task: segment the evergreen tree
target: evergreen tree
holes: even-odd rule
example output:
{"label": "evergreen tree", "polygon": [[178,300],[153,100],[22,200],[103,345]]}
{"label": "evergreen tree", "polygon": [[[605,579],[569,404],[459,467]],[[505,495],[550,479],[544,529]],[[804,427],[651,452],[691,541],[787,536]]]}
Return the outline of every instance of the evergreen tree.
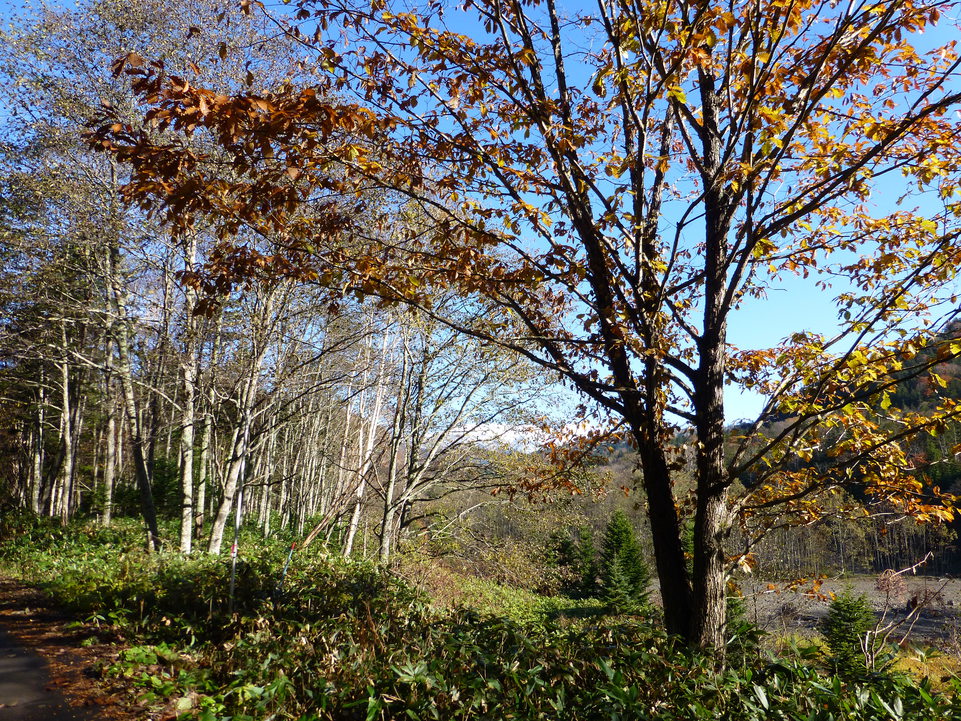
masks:
{"label": "evergreen tree", "polygon": [[574,598],[592,597],[597,595],[597,553],[591,528],[583,525],[576,528],[571,528],[552,536],[552,550],[550,555],[554,564],[559,568],[566,570],[566,576],[560,591]]}
{"label": "evergreen tree", "polygon": [[864,649],[862,645],[866,635],[875,625],[875,617],[869,601],[862,595],[855,595],[849,589],[832,600],[826,617],[821,624],[820,631],[830,651],[832,664],[837,672],[842,675],[854,676],[866,670],[866,661]]}
{"label": "evergreen tree", "polygon": [[650,578],[650,572],[645,562],[630,521],[622,511],[616,510],[609,520],[603,541],[600,563],[600,574],[603,597],[616,612],[635,612],[646,603]]}

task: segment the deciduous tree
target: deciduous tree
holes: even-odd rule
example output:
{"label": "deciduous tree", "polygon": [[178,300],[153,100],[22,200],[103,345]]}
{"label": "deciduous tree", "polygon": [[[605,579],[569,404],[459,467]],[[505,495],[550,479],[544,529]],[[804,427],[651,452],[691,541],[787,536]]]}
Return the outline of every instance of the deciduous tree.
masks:
{"label": "deciduous tree", "polygon": [[[443,319],[465,333],[508,347],[564,377],[632,442],[638,454],[667,629],[701,646],[723,648],[727,539],[736,518],[753,519],[762,531],[773,509],[803,521],[818,516],[818,496],[840,486],[857,486],[861,499],[922,518],[949,517],[951,500],[913,475],[899,443],[922,431],[934,431],[959,409],[947,398],[929,415],[897,410],[889,394],[899,377],[929,372],[918,350],[937,346],[927,358],[954,358],[961,346],[938,332],[957,311],[952,283],[959,253],[958,57],[953,42],[935,47],[940,22],[959,8],[952,0],[830,1],[599,0],[591,13],[562,8],[555,0],[475,0],[455,9],[434,1],[403,11],[386,2],[302,1],[275,22],[309,49],[326,77],[318,84],[255,94],[199,85],[165,73],[162,62],[129,55],[116,66],[131,75],[151,121],[163,129],[211,136],[230,157],[232,176],[175,136],[163,141],[110,117],[94,141],[135,168],[127,193],[183,234],[200,218],[219,224],[222,245],[197,285],[215,291],[261,267],[327,287],[333,295],[354,290],[431,309],[429,290],[441,286],[497,304],[502,313],[480,325]],[[791,274],[838,295],[840,314],[837,334],[796,333],[772,349],[740,351],[729,343],[728,328],[742,309]],[[731,382],[764,394],[767,402],[754,427],[726,447],[724,389]],[[674,481],[686,452],[675,443],[683,427],[694,462],[694,488],[686,498],[676,497]],[[693,517],[693,558],[689,573],[681,541],[682,513]],[[260,234],[257,243],[235,241],[240,227]],[[757,434],[772,417],[781,420],[777,433]],[[425,222],[401,223],[409,205]],[[734,499],[730,488],[742,478],[751,484]],[[831,464],[809,462],[818,451]]]}

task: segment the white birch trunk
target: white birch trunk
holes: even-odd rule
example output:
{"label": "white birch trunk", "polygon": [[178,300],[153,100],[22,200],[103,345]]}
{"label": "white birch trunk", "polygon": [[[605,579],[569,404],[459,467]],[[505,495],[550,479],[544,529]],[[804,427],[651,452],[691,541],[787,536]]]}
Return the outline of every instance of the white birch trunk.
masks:
{"label": "white birch trunk", "polygon": [[[248,369],[248,374],[238,399],[239,427],[235,429],[231,455],[228,465],[224,487],[224,495],[213,523],[207,552],[217,556],[221,551],[224,531],[231,508],[238,493],[238,488],[248,455],[254,403],[259,385],[259,375],[269,348],[268,333],[273,307],[273,298],[272,291],[268,291],[264,301],[260,323],[255,323],[259,328],[254,329],[253,347],[254,355]],[[236,509],[238,516],[243,509]]]}
{"label": "white birch trunk", "polygon": [[374,404],[367,426],[366,435],[358,445],[359,460],[358,467],[357,488],[355,494],[354,506],[343,551],[343,557],[349,557],[352,551],[362,511],[365,492],[368,483],[367,478],[373,463],[376,438],[385,386],[386,357],[389,340],[389,333],[385,331],[381,356],[381,362],[377,376]]}
{"label": "white birch trunk", "polygon": [[[196,346],[196,320],[193,313],[196,302],[196,292],[188,286],[185,289],[185,306],[183,355],[181,361],[182,392],[180,425],[181,433],[179,456],[180,483],[182,494],[180,534],[180,551],[184,554],[191,554],[195,519],[194,492],[194,451],[196,412],[196,389],[199,371],[199,356]],[[192,269],[196,261],[197,244],[196,235],[191,235],[185,258],[185,268]]]}

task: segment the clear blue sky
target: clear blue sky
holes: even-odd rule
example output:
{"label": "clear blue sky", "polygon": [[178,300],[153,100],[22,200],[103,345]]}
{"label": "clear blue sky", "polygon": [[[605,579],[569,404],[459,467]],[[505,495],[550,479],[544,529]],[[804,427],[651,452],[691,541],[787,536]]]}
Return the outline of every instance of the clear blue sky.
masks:
{"label": "clear blue sky", "polygon": [[[792,333],[807,331],[828,334],[837,327],[836,307],[832,294],[813,291],[813,279],[805,280],[791,277],[784,279],[779,286],[771,287],[765,299],[750,300],[732,315],[729,325],[729,342],[741,350],[771,348]],[[762,409],[764,399],[758,394],[729,386],[725,395],[726,415],[728,423],[742,419],[755,419]]]}

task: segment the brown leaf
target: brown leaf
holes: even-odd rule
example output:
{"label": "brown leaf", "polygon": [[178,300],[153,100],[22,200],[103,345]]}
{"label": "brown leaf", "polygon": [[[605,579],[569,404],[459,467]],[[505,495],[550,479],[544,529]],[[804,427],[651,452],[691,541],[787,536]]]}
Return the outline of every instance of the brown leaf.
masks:
{"label": "brown leaf", "polygon": [[131,52],[126,55],[115,60],[111,65],[111,71],[115,77],[122,73],[128,66],[132,68],[137,68],[141,67],[145,64],[145,60],[141,56],[135,52]]}

